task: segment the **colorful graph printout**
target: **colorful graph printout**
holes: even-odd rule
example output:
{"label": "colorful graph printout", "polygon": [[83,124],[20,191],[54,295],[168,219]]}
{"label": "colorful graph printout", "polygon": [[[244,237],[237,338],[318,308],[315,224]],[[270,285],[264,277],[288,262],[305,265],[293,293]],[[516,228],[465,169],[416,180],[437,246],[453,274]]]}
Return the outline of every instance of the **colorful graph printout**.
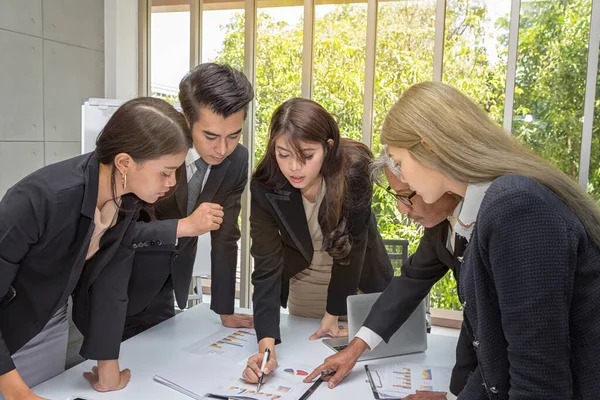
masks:
{"label": "colorful graph printout", "polygon": [[301,382],[305,377],[304,373],[310,368],[297,368],[280,366],[275,372],[266,377],[259,392],[256,391],[258,385],[254,384],[247,384],[243,378],[237,378],[229,383],[226,382],[209,391],[209,393],[226,396],[242,396],[258,400],[298,400],[306,391],[312,385]]}
{"label": "colorful graph printout", "polygon": [[369,365],[368,369],[372,385],[382,398],[388,397],[401,398],[418,391],[441,391],[445,392],[448,390],[451,372],[451,367],[441,367],[411,363],[399,363],[395,364],[387,364]]}
{"label": "colorful graph printout", "polygon": [[233,361],[239,362],[256,352],[256,334],[254,330],[250,329],[240,329],[222,328],[216,333],[210,336],[192,344],[183,350],[199,355],[218,355]]}

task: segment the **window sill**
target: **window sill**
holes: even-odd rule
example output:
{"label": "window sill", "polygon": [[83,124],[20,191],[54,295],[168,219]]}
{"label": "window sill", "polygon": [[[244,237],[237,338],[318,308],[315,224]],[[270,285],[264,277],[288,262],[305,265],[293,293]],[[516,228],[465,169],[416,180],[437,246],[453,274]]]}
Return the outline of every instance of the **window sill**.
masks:
{"label": "window sill", "polygon": [[[433,308],[430,310],[431,314],[431,322],[433,326],[437,326],[457,329],[461,329],[463,319],[463,315],[462,311],[450,310]],[[211,278],[201,278],[202,290],[202,294],[210,296],[211,294]],[[239,283],[236,283],[236,299],[239,299],[240,293]]]}

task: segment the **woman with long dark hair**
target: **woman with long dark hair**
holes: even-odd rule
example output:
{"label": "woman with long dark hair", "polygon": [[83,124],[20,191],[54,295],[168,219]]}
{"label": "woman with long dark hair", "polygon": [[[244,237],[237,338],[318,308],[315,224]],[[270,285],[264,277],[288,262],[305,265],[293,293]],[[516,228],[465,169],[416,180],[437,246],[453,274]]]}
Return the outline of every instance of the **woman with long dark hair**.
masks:
{"label": "woman with long dark hair", "polygon": [[142,206],[154,202],[176,184],[174,171],[181,165],[191,144],[191,136],[185,118],[164,100],[149,98],[138,98],[125,103],[113,115],[97,139],[96,151],[45,167],[31,174],[9,189],[0,202],[0,392],[6,399],[40,399],[29,388],[64,371],[68,338],[67,299],[72,293],[74,297],[73,319],[84,335],[81,355],[98,361],[98,367],[86,375],[97,391],[121,390],[127,383],[130,375],[128,370],[121,371],[118,362],[120,342],[125,320],[127,301],[127,288],[135,247],[132,242],[137,216]]}
{"label": "woman with long dark hair", "polygon": [[270,348],[271,358],[264,373],[268,374],[277,365],[274,346],[281,341],[279,327],[280,306],[288,306],[290,314],[321,319],[321,327],[309,339],[316,339],[323,336],[347,336],[347,330],[337,325],[339,317],[346,315],[346,299],[348,295],[383,291],[393,276],[393,271],[371,210],[372,181],[368,172],[373,156],[365,145],[349,139],[341,139],[338,127],[333,117],[315,101],[299,98],[294,98],[284,103],[274,112],[269,129],[270,134],[266,154],[255,171],[251,184],[252,201],[250,218],[254,271],[252,276],[255,326],[259,343],[259,352],[249,359],[244,378],[250,382],[257,382],[264,351]]}

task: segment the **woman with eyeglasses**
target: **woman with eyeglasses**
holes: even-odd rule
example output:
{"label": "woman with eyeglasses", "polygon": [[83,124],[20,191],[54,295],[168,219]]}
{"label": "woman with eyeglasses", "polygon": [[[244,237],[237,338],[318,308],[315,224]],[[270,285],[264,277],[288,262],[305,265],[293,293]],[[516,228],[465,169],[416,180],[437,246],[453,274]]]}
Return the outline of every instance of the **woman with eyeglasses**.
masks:
{"label": "woman with eyeglasses", "polygon": [[248,360],[243,376],[248,382],[257,382],[265,349],[270,349],[271,357],[266,367],[265,375],[277,366],[274,346],[281,341],[279,326],[280,306],[287,306],[292,315],[321,319],[321,327],[309,338],[313,340],[325,336],[346,336],[347,329],[338,326],[338,318],[346,315],[346,297],[360,292],[369,293],[383,291],[393,276],[393,270],[371,210],[372,182],[369,171],[372,155],[369,149],[361,143],[341,137],[336,121],[322,106],[311,100],[296,98],[284,103],[274,112],[269,129],[270,135],[265,155],[254,173],[251,184],[251,214],[250,218],[254,271],[252,276],[255,326],[259,342],[259,352]]}
{"label": "woman with eyeglasses", "polygon": [[449,191],[463,198],[454,229],[468,241],[460,271],[459,293],[464,309],[465,325],[477,357],[478,366],[468,380],[458,399],[598,399],[600,395],[600,312],[600,206],[575,181],[535,154],[509,135],[478,106],[455,88],[439,82],[427,82],[413,86],[406,91],[388,113],[382,129],[382,139],[401,174],[401,179],[431,205]]}

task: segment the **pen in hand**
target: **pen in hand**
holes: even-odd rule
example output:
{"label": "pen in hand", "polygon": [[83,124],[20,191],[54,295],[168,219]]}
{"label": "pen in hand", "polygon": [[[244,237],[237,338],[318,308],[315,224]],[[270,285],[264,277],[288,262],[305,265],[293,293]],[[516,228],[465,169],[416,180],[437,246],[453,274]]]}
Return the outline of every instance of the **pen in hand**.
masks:
{"label": "pen in hand", "polygon": [[258,392],[259,392],[262,385],[264,374],[265,368],[270,356],[270,350],[268,347],[265,351],[262,362],[260,372],[261,370],[261,374],[258,380],[257,391]]}

